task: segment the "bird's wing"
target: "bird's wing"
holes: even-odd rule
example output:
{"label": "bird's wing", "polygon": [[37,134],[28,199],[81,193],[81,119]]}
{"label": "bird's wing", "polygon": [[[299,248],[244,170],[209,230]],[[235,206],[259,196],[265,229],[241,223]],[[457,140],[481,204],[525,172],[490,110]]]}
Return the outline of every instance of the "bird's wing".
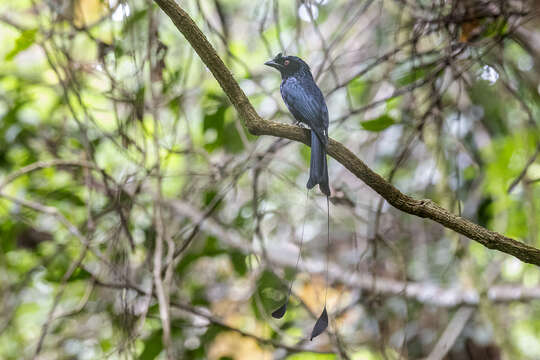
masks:
{"label": "bird's wing", "polygon": [[327,107],[322,94],[315,84],[302,84],[295,79],[289,79],[281,89],[282,96],[288,108],[297,120],[307,124],[318,136],[324,145],[327,143],[328,113]]}

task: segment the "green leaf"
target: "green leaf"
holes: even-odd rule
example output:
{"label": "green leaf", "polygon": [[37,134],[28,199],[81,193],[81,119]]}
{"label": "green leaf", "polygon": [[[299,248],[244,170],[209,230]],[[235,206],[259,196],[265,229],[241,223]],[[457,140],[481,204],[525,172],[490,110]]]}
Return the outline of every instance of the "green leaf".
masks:
{"label": "green leaf", "polygon": [[247,272],[246,256],[242,253],[238,251],[234,250],[229,253],[234,270],[240,275],[242,276],[246,274]]}
{"label": "green leaf", "polygon": [[269,269],[263,271],[257,281],[255,295],[258,298],[253,297],[252,307],[256,317],[259,318],[263,318],[259,312],[257,304],[257,300],[260,302],[264,310],[269,314],[282,304],[285,298],[287,289],[282,281]]}
{"label": "green leaf", "polygon": [[127,18],[124,23],[122,31],[125,33],[131,30],[137,22],[146,17],[147,13],[147,9],[143,9],[136,12],[132,15],[128,17]]}
{"label": "green leaf", "polygon": [[223,254],[225,251],[221,247],[219,243],[218,239],[212,236],[208,236],[203,250],[202,253],[205,256],[215,256]]}
{"label": "green leaf", "polygon": [[199,249],[195,250],[191,249],[188,253],[184,255],[181,261],[177,264],[176,271],[180,274],[185,273],[189,267],[199,259],[205,256],[212,257],[221,255],[227,252],[221,247],[220,247],[218,239],[214,237],[211,236],[207,237],[203,247]]}
{"label": "green leaf", "polygon": [[59,203],[68,203],[75,206],[83,206],[86,204],[82,198],[77,195],[75,186],[70,186],[62,188],[55,189],[50,191],[46,188],[35,188],[32,186],[28,187],[29,192],[36,194],[38,196],[45,198],[49,201],[55,201]]}
{"label": "green leaf", "polygon": [[211,152],[222,146],[223,146],[224,140],[225,114],[227,108],[226,104],[218,107],[215,111],[210,113],[206,113],[203,120],[203,131],[205,134],[210,130],[214,132],[214,137],[206,142],[205,146],[204,146],[207,151]]}
{"label": "green leaf", "polygon": [[493,37],[501,35],[508,33],[509,29],[509,26],[507,20],[503,18],[497,19],[499,20],[489,22],[486,26],[485,30],[481,33],[479,37],[482,38]]}
{"label": "green leaf", "polygon": [[112,344],[111,339],[110,339],[106,338],[108,339],[103,339],[99,342],[101,350],[105,353],[109,352],[112,348]]}
{"label": "green leaf", "polygon": [[152,360],[156,358],[161,352],[163,348],[162,339],[162,330],[157,330],[152,333],[144,342],[144,349],[140,356],[139,355],[139,360]]}
{"label": "green leaf", "polygon": [[414,61],[407,61],[397,66],[392,70],[391,69],[390,78],[400,87],[409,85],[423,79],[427,76],[433,74],[432,72],[435,68],[434,64],[436,60],[436,56],[426,56],[421,63]]}
{"label": "green leaf", "polygon": [[206,137],[206,141],[204,146],[207,151],[212,152],[218,149],[222,149],[230,153],[237,153],[244,149],[244,145],[235,123],[236,118],[228,101],[224,96],[213,93],[209,93],[205,95],[204,108],[205,113],[202,124],[203,126],[202,130]]}
{"label": "green leaf", "polygon": [[16,55],[30,47],[35,41],[35,37],[37,33],[37,29],[30,29],[28,30],[24,30],[21,34],[15,41],[15,46],[10,52],[6,54],[5,59],[6,61],[10,61],[14,59]]}
{"label": "green leaf", "polygon": [[59,253],[48,266],[46,274],[44,278],[47,282],[59,283],[62,281],[63,277],[68,270],[69,266],[71,262],[70,259],[66,253]]}
{"label": "green leaf", "polygon": [[369,101],[369,97],[371,92],[370,90],[371,86],[368,82],[363,80],[359,78],[356,78],[348,84],[348,89],[354,102],[356,106],[360,106],[364,105]]}
{"label": "green leaf", "polygon": [[84,269],[80,268],[78,268],[69,279],[68,281],[71,282],[79,280],[86,280],[91,278],[92,276],[89,272]]}
{"label": "green leaf", "polygon": [[204,198],[204,205],[206,206],[210,205],[210,204],[215,197],[218,193],[215,189],[209,189],[205,191],[203,196]]}
{"label": "green leaf", "polygon": [[239,153],[244,147],[242,140],[239,134],[234,120],[227,122],[224,128],[224,135],[225,139],[223,143],[225,150],[231,153]]}
{"label": "green leaf", "polygon": [[401,86],[405,86],[410,84],[420,79],[424,78],[427,72],[427,68],[416,68],[400,77],[397,80],[397,84]]}
{"label": "green leaf", "polygon": [[396,122],[393,118],[386,114],[383,115],[375,119],[362,122],[361,125],[365,130],[376,132],[379,132],[384,130],[390,126],[396,123]]}
{"label": "green leaf", "polygon": [[193,286],[190,290],[191,296],[191,304],[194,306],[210,306],[210,305],[207,294],[208,292],[205,286],[197,284]]}

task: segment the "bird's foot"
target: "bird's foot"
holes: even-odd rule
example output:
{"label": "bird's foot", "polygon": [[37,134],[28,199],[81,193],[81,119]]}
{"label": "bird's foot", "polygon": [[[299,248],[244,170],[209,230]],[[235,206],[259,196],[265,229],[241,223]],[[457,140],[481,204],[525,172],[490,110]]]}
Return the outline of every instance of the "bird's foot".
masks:
{"label": "bird's foot", "polygon": [[307,126],[303,123],[299,121],[296,121],[292,124],[301,128],[307,128]]}

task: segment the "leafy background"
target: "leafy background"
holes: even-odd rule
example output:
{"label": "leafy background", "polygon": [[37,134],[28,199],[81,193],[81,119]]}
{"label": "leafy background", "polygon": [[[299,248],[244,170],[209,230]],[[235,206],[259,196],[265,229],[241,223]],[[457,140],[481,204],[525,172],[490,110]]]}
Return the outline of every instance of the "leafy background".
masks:
{"label": "leafy background", "polygon": [[[311,342],[307,339],[324,300],[326,244],[326,203],[318,191],[305,192],[310,149],[298,143],[249,135],[215,80],[167,17],[150,1],[83,0],[21,1],[0,3],[0,187],[0,359],[156,359],[169,357],[191,359],[414,359],[440,355],[450,359],[540,359],[540,273],[538,268],[485,248],[435,224],[396,211],[334,160],[329,161],[332,192],[329,303],[330,331]],[[181,2],[217,50],[263,118],[292,122],[279,96],[279,75],[262,64],[280,51],[303,57],[311,66],[329,106],[331,134],[402,191],[419,198],[427,198],[490,229],[540,248],[540,157],[539,104],[540,44],[535,1],[390,2],[376,1],[201,0]],[[163,245],[161,274],[169,304],[171,344],[164,343],[164,326],[155,292],[156,243]],[[268,315],[283,302],[303,235],[304,247],[286,318],[277,322]],[[447,353],[438,353],[436,342],[448,339],[447,330],[458,331]]]}

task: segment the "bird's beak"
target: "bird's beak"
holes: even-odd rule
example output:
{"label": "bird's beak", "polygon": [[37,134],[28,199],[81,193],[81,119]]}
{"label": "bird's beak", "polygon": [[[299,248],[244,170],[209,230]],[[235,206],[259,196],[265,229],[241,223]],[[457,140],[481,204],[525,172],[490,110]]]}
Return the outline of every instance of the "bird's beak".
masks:
{"label": "bird's beak", "polygon": [[282,65],[278,63],[273,60],[271,60],[264,63],[264,64],[271,67],[275,68],[279,70],[283,67]]}

